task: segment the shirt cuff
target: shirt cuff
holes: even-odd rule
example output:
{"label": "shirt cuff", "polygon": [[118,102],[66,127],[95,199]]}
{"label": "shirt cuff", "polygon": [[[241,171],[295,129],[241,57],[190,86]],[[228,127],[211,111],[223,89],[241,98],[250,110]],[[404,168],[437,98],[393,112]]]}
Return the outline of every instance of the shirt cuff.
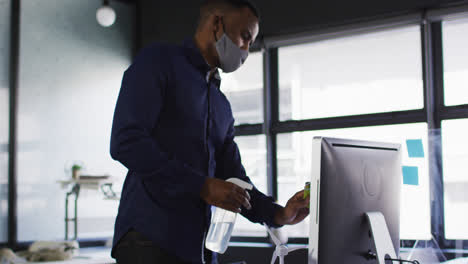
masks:
{"label": "shirt cuff", "polygon": [[275,216],[278,210],[282,208],[284,208],[276,203],[273,202],[269,204],[267,209],[266,211],[270,213],[266,219],[265,224],[270,227],[277,228],[284,226],[282,225],[278,225],[274,223]]}

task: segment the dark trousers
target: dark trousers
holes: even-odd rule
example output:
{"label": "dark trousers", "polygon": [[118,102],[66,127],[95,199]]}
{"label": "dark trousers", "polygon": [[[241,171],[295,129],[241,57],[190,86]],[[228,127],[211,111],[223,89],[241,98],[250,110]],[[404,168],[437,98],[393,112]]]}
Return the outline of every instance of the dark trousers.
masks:
{"label": "dark trousers", "polygon": [[[118,264],[189,264],[181,260],[152,243],[152,242],[141,234],[135,231],[130,231],[125,235],[124,235],[114,250],[114,255]],[[206,263],[211,263],[211,252],[205,249],[205,255]]]}

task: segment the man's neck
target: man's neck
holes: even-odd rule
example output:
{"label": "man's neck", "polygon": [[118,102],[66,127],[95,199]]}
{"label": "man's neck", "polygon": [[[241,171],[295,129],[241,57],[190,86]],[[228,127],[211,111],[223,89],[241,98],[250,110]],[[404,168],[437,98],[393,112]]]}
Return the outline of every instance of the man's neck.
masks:
{"label": "man's neck", "polygon": [[199,50],[205,61],[210,67],[211,71],[210,70],[210,75],[211,75],[216,71],[217,67],[212,65],[215,65],[215,60],[217,59],[213,57],[215,56],[210,56],[209,48],[208,45],[204,39],[203,35],[201,32],[197,32],[194,37],[194,42],[196,46]]}

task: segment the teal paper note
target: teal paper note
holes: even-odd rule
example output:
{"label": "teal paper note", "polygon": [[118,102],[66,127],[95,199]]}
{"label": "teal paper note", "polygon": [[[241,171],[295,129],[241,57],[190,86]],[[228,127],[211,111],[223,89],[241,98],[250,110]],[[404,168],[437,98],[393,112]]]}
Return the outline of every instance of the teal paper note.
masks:
{"label": "teal paper note", "polygon": [[415,185],[415,186],[419,185],[418,168],[419,167],[411,166],[404,166],[402,167],[403,177],[403,184],[410,185]]}
{"label": "teal paper note", "polygon": [[411,139],[407,140],[406,141],[409,158],[423,158],[424,156],[423,144],[421,139]]}

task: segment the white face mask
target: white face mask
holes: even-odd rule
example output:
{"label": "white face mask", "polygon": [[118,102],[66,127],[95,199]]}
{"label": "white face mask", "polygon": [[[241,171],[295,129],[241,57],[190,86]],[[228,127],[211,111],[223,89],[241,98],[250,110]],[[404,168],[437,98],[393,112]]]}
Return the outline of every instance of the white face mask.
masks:
{"label": "white face mask", "polygon": [[[219,58],[220,64],[220,68],[226,73],[234,72],[236,70],[244,63],[248,56],[249,52],[241,49],[228,37],[226,33],[223,33],[222,37],[216,42],[216,48]],[[216,32],[215,37],[216,39]],[[224,28],[224,22],[223,25]]]}

